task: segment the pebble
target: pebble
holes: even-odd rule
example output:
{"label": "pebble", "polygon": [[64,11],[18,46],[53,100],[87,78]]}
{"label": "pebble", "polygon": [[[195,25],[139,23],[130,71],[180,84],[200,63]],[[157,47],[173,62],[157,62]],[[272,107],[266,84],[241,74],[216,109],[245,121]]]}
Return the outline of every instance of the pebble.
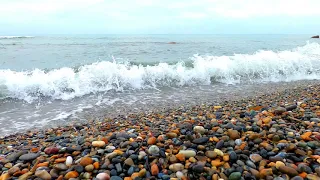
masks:
{"label": "pebble", "polygon": [[71,171],[67,173],[64,177],[66,179],[77,178],[79,175],[79,173],[75,171]]}
{"label": "pebble", "polygon": [[13,167],[8,170],[9,175],[12,175],[17,172],[20,171],[20,168],[16,166]]}
{"label": "pebble", "polygon": [[118,176],[113,176],[109,179],[112,180],[122,180],[124,179]]}
{"label": "pebble", "polygon": [[240,138],[239,132],[236,130],[228,130],[228,135],[231,139],[235,140]]}
{"label": "pebble", "polygon": [[37,158],[37,156],[38,158],[40,154],[34,153],[29,153],[27,154],[21,155],[19,158],[19,160],[26,161],[31,161]]}
{"label": "pebble", "polygon": [[39,170],[41,171],[37,171],[35,172],[35,176],[36,176],[40,178],[46,180],[48,180],[52,179],[51,175],[45,170]]}
{"label": "pebble", "polygon": [[54,154],[60,153],[59,152],[59,148],[55,147],[49,147],[45,149],[44,152],[49,155]]}
{"label": "pebble", "polygon": [[153,176],[157,176],[159,173],[159,169],[157,165],[158,164],[153,164],[151,167],[151,173]]}
{"label": "pebble", "polygon": [[71,166],[73,162],[73,160],[72,156],[67,156],[66,161],[65,162],[67,166]]}
{"label": "pebble", "polygon": [[129,166],[133,166],[134,164],[133,160],[131,158],[127,158],[124,162],[124,164],[128,165]]}
{"label": "pebble", "polygon": [[174,163],[176,164],[171,164],[169,167],[170,170],[174,172],[181,171],[184,169],[184,165],[180,163]]}
{"label": "pebble", "polygon": [[54,165],[54,169],[61,171],[67,170],[68,168],[65,164],[61,163],[56,164]]}
{"label": "pebble", "polygon": [[193,129],[193,131],[197,133],[204,134],[205,132],[205,128],[201,126],[195,126]]}
{"label": "pebble", "polygon": [[81,157],[80,164],[80,165],[84,166],[84,167],[88,165],[93,163],[93,162],[92,158],[88,157],[83,157],[82,159]]}
{"label": "pebble", "polygon": [[196,154],[197,153],[193,150],[181,150],[180,149],[179,154],[183,154],[186,158],[194,157]]}
{"label": "pebble", "polygon": [[149,147],[148,152],[151,154],[158,154],[160,150],[156,145],[153,145]]}
{"label": "pebble", "polygon": [[242,144],[242,140],[240,139],[236,139],[235,142],[236,145],[239,146]]}
{"label": "pebble", "polygon": [[85,125],[73,125],[43,130],[36,130],[0,138],[0,179],[69,179],[73,180],[80,179],[123,179],[127,180],[152,179],[172,180],[181,179],[198,179],[202,180],[211,179],[247,179],[284,180],[319,179],[320,173],[319,161],[320,151],[320,135],[319,131],[320,103],[320,85],[300,87],[265,96],[222,102],[219,108],[206,104],[163,111],[128,115],[99,121],[86,122]]}
{"label": "pebble", "polygon": [[219,156],[223,156],[225,154],[220,150],[218,149],[214,149],[214,152]]}
{"label": "pebble", "polygon": [[234,172],[230,174],[229,179],[230,180],[240,180],[241,178],[241,173],[239,172]]}
{"label": "pebble", "polygon": [[109,180],[110,178],[109,174],[105,173],[101,173],[97,174],[96,178],[100,180]]}
{"label": "pebble", "polygon": [[209,141],[209,138],[207,137],[202,137],[200,138],[195,139],[194,138],[193,143],[198,144],[203,144]]}
{"label": "pebble", "polygon": [[199,164],[197,165],[196,165],[192,167],[192,171],[198,173],[202,173],[204,170],[204,166],[200,164]]}
{"label": "pebble", "polygon": [[217,157],[217,153],[214,151],[206,151],[205,155],[209,158],[213,159]]}
{"label": "pebble", "polygon": [[104,147],[106,143],[103,141],[93,141],[92,144],[93,147],[100,147],[98,148]]}
{"label": "pebble", "polygon": [[261,156],[258,154],[251,154],[250,156],[250,160],[254,162],[254,163],[259,162],[262,160],[262,156]]}
{"label": "pebble", "polygon": [[298,174],[298,173],[295,169],[288,166],[281,166],[278,168],[280,172],[287,174],[289,174],[287,175],[294,177],[292,176],[297,176]]}
{"label": "pebble", "polygon": [[85,170],[88,172],[92,172],[94,170],[94,166],[92,164],[88,164],[90,165],[85,166]]}

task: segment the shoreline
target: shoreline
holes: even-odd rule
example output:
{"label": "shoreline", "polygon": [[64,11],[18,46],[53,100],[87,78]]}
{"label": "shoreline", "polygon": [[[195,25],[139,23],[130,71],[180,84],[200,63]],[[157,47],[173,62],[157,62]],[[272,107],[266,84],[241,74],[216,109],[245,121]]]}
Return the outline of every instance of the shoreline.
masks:
{"label": "shoreline", "polygon": [[287,179],[286,175],[297,180],[301,178],[314,179],[320,178],[320,83],[316,81],[311,85],[302,85],[287,90],[283,89],[277,92],[265,92],[248,97],[226,101],[211,105],[201,104],[195,106],[175,108],[159,112],[129,114],[116,118],[66,126],[12,135],[0,139],[0,162],[2,179],[13,177],[52,179],[63,179],[80,178],[117,179],[168,179],[172,178],[185,179],[242,179]]}
{"label": "shoreline", "polygon": [[[125,102],[126,99],[130,101],[132,94],[127,92],[119,94],[112,98],[118,99],[120,103],[116,101],[112,104],[107,104],[95,105],[97,102],[85,96],[70,102],[66,101],[67,104],[56,102],[46,104],[46,101],[43,101],[40,109],[33,107],[39,105],[32,105],[23,107],[18,111],[10,111],[10,107],[19,109],[19,104],[8,104],[7,108],[5,104],[5,109],[12,114],[4,114],[4,118],[0,122],[2,126],[0,129],[0,137],[11,135],[18,133],[24,133],[29,130],[36,131],[41,131],[50,128],[56,128],[60,126],[68,126],[74,124],[84,124],[89,120],[100,121],[109,118],[125,117],[130,114],[149,113],[157,113],[161,111],[167,111],[177,109],[181,107],[188,108],[202,104],[213,105],[228,101],[246,99],[265,94],[282,91],[308,85],[318,84],[320,80],[307,80],[303,81],[283,82],[255,83],[230,85],[222,84],[213,84],[209,86],[189,87],[182,87],[178,89],[174,88],[170,89],[162,89],[160,92],[151,90],[134,92],[135,96],[135,100],[130,103]],[[48,116],[48,112],[52,113],[56,112],[60,112],[52,117]],[[60,108],[54,108],[59,106],[66,107],[66,111]],[[30,112],[36,112],[38,114],[29,116]],[[110,94],[104,98],[112,100]],[[150,97],[152,93],[156,93],[155,98]],[[60,116],[65,116],[67,113],[68,117],[57,118]],[[84,110],[75,113],[79,108]],[[91,97],[95,100],[95,95]],[[9,118],[4,121],[5,117]],[[99,93],[96,97],[100,97]],[[89,106],[92,108],[84,108]],[[25,115],[26,111],[28,115]],[[33,116],[35,118],[29,118]]]}

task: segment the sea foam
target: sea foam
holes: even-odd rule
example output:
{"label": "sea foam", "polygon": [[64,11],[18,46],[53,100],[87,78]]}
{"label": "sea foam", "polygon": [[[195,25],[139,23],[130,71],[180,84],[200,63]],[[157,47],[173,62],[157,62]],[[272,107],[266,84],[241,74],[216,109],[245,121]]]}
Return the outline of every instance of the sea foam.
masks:
{"label": "sea foam", "polygon": [[39,69],[35,69],[32,71],[20,72],[9,70],[0,70],[0,97],[5,98],[15,98],[31,102],[40,97],[48,97],[55,99],[67,100],[89,94],[113,90],[117,91],[145,89],[150,88],[160,88],[164,86],[185,86],[208,85],[212,83],[216,83],[239,84],[243,83],[291,81],[309,79],[320,79],[320,44],[316,43],[307,43],[306,45],[289,50],[276,52],[275,51],[261,50],[251,54],[235,54],[231,56],[205,56],[195,55],[188,60],[192,62],[192,66],[188,66],[182,61],[173,64],[163,63],[159,63],[152,65],[134,65],[129,62],[123,63],[112,61],[103,61],[81,66],[77,69],[66,67],[46,71]]}

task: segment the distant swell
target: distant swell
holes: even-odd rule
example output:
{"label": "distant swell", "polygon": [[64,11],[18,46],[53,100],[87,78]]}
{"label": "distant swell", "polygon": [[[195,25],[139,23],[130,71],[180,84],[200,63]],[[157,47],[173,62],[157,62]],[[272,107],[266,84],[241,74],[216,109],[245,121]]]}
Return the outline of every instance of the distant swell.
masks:
{"label": "distant swell", "polygon": [[0,98],[15,98],[24,100],[31,102],[40,97],[50,97],[54,99],[59,99],[66,100],[92,93],[105,92],[111,90],[119,91],[152,88],[157,88],[165,86],[185,86],[206,85],[217,82],[222,83],[233,84],[253,82],[267,82],[290,81],[309,79],[320,79],[320,44],[316,43],[309,43],[304,46],[290,50],[277,52],[261,50],[253,54],[236,54],[232,56],[203,56],[195,55],[191,57],[192,65],[186,65],[185,62],[178,62],[174,64],[160,63],[152,65],[140,65],[129,63],[124,63],[104,61],[82,66],[75,70],[68,67],[46,71],[38,69],[28,72],[18,72],[10,70],[0,70]]}
{"label": "distant swell", "polygon": [[0,36],[0,39],[15,39],[28,38],[32,38],[35,36]]}

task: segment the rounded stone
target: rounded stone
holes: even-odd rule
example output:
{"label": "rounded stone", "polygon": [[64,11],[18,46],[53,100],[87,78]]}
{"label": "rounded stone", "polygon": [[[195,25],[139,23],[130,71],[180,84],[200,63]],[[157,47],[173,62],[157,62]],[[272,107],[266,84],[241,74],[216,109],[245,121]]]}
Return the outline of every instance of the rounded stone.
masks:
{"label": "rounded stone", "polygon": [[259,154],[251,154],[250,156],[250,160],[255,163],[258,162],[259,162],[263,159],[262,158]]}
{"label": "rounded stone", "polygon": [[100,173],[95,177],[99,180],[109,180],[110,178],[109,174],[105,173]]}
{"label": "rounded stone", "polygon": [[44,152],[49,155],[54,154],[60,153],[59,152],[59,148],[55,147],[49,147],[45,149]]}
{"label": "rounded stone", "polygon": [[93,141],[92,144],[93,147],[100,147],[98,148],[104,147],[106,143],[103,141]]}
{"label": "rounded stone", "polygon": [[280,166],[279,169],[279,171],[292,177],[295,176],[299,175],[298,174],[298,173],[295,169],[288,166]]}
{"label": "rounded stone", "polygon": [[31,161],[37,158],[40,154],[34,153],[29,153],[27,154],[21,155],[19,158],[19,160],[26,161]]}
{"label": "rounded stone", "polygon": [[229,179],[230,180],[240,180],[241,178],[241,173],[239,172],[234,172],[230,174]]}
{"label": "rounded stone", "polygon": [[85,166],[85,170],[88,172],[92,172],[94,170],[94,166],[92,164],[88,164],[90,165]]}
{"label": "rounded stone", "polygon": [[181,154],[185,155],[186,158],[194,157],[196,154],[196,152],[192,150],[181,150],[180,149],[179,154]]}
{"label": "rounded stone", "polygon": [[204,134],[205,132],[205,128],[201,126],[195,126],[193,129],[193,131],[197,133]]}
{"label": "rounded stone", "polygon": [[84,166],[84,167],[88,165],[93,163],[93,162],[92,158],[88,157],[83,157],[82,159],[81,157],[80,164],[80,165]]}
{"label": "rounded stone", "polygon": [[69,156],[67,157],[65,162],[67,166],[71,166],[73,162],[73,160],[72,156]]}
{"label": "rounded stone", "polygon": [[170,170],[174,172],[181,171],[184,169],[184,165],[180,163],[173,163],[175,164],[171,164],[169,167]]}
{"label": "rounded stone", "polygon": [[153,145],[149,147],[148,152],[151,154],[158,154],[160,150],[159,147],[155,146],[157,145]]}
{"label": "rounded stone", "polygon": [[44,180],[48,180],[52,179],[51,175],[45,170],[40,170],[35,172],[35,176],[36,176]]}

